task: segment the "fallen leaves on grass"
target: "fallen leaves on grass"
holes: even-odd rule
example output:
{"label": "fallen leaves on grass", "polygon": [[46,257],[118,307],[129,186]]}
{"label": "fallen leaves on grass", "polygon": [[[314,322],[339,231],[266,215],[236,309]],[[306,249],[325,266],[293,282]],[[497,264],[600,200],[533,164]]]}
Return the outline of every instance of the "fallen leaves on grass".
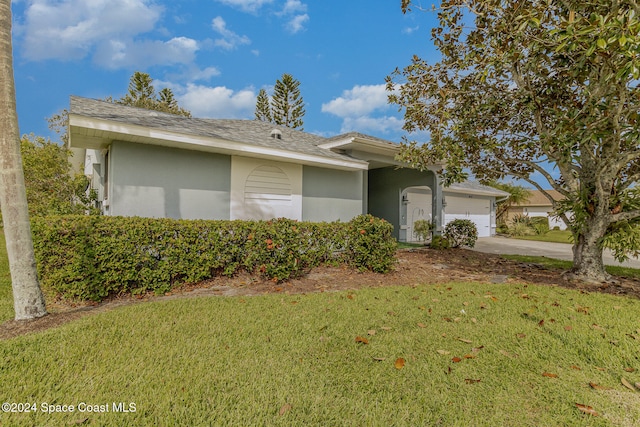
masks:
{"label": "fallen leaves on grass", "polygon": [[482,380],[480,379],[472,379],[466,378],[465,381],[465,383],[469,384],[473,384],[478,383]]}
{"label": "fallen leaves on grass", "polygon": [[458,363],[462,361],[462,359],[461,358],[456,356],[457,357],[453,357],[452,360],[453,363]]}
{"label": "fallen leaves on grass", "polygon": [[290,404],[286,404],[282,406],[279,411],[279,416],[281,416],[288,412],[288,411],[292,409],[292,405]]}
{"label": "fallen leaves on grass", "polygon": [[623,377],[621,378],[621,382],[624,386],[633,391],[637,391],[636,388]]}
{"label": "fallen leaves on grass", "polygon": [[599,415],[593,408],[593,407],[577,403],[576,404],[576,405],[580,411],[581,411],[586,414],[594,416],[599,416]]}
{"label": "fallen leaves on grass", "polygon": [[601,386],[595,383],[591,382],[590,381],[589,386],[592,388],[598,390],[610,390],[611,388],[603,386]]}
{"label": "fallen leaves on grass", "polygon": [[558,375],[553,373],[545,372],[544,371],[542,375],[545,377],[552,378],[558,378]]}
{"label": "fallen leaves on grass", "polygon": [[442,355],[446,355],[450,354],[450,351],[442,350],[437,350],[437,354],[438,353]]}
{"label": "fallen leaves on grass", "polygon": [[369,344],[369,342],[366,338],[359,336],[358,335],[355,339],[355,341],[356,343]]}
{"label": "fallen leaves on grass", "polygon": [[397,358],[394,364],[395,368],[399,370],[404,368],[405,364],[405,359],[401,358]]}

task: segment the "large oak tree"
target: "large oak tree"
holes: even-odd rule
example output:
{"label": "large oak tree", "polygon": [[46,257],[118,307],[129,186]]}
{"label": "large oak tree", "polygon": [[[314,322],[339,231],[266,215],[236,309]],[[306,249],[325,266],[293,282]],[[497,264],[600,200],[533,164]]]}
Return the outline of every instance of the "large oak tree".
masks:
{"label": "large oak tree", "polygon": [[[404,110],[406,131],[423,130],[430,133],[430,140],[422,145],[407,141],[402,157],[419,168],[445,160],[445,181],[462,180],[467,170],[486,181],[512,176],[526,181],[538,189],[552,188],[559,191],[566,199],[558,203],[548,196],[559,216],[567,223],[574,237],[573,277],[595,283],[607,280],[602,257],[603,248],[609,245],[620,260],[630,253],[637,255],[640,247],[640,191],[635,184],[640,176],[639,116],[640,96],[640,9],[634,0],[442,0],[437,11],[438,25],[432,29],[432,40],[442,56],[439,61],[428,62],[416,56],[406,68],[396,70],[387,80],[391,101]],[[411,0],[402,0],[402,10],[407,13],[412,6]]]}
{"label": "large oak tree", "polygon": [[13,69],[11,23],[11,0],[0,0],[0,202],[10,270],[14,300],[15,320],[24,320],[40,317],[47,314],[43,295],[39,286],[31,234],[20,147]]}

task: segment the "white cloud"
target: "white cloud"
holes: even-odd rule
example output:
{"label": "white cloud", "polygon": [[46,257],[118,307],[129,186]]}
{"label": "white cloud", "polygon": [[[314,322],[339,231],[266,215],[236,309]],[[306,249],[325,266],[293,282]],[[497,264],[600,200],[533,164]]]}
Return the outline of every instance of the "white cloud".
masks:
{"label": "white cloud", "polygon": [[327,103],[322,104],[321,111],[332,114],[339,117],[343,120],[341,128],[341,132],[348,132],[352,131],[380,133],[394,133],[402,131],[403,121],[399,117],[385,115],[377,116],[373,114],[383,112],[389,109],[389,105],[387,99],[388,94],[385,83],[378,85],[356,85],[352,89],[343,91],[340,97],[335,98]]}
{"label": "white cloud", "polygon": [[287,0],[283,8],[282,13],[283,14],[293,14],[299,12],[303,12],[303,13],[307,11],[307,5],[303,3],[299,0]]}
{"label": "white cloud", "polygon": [[255,109],[256,95],[253,88],[247,88],[237,91],[228,88],[223,86],[215,87],[210,87],[201,85],[189,84],[184,89],[182,94],[175,96],[179,101],[180,105],[189,110],[194,117],[223,118],[252,118]]}
{"label": "white cloud", "polygon": [[303,3],[299,0],[287,0],[284,5],[282,11],[275,14],[288,20],[284,25],[284,27],[289,33],[295,34],[305,29],[305,24],[311,19],[307,13],[307,4]]}
{"label": "white cloud", "polygon": [[403,33],[407,34],[411,34],[416,31],[419,30],[420,27],[418,26],[414,26],[416,27],[407,27],[402,30]]}
{"label": "white cloud", "polygon": [[162,15],[163,8],[147,0],[95,0],[91,1],[81,0],[32,0],[26,9],[24,22],[17,30],[23,37],[23,53],[26,58],[33,60],[58,59],[65,60],[85,58],[96,45],[108,41],[126,40],[136,35],[151,31]]}
{"label": "white cloud", "polygon": [[142,65],[146,67],[154,65],[186,64],[191,63],[195,60],[195,54],[199,48],[197,41],[184,37],[177,37],[165,42],[156,40],[142,41],[135,42],[130,40],[126,42],[119,40],[112,40],[99,44],[94,57],[94,61],[98,64],[105,67],[114,69],[119,68],[134,67]]}
{"label": "white cloud", "polygon": [[232,50],[236,48],[240,45],[247,44],[251,43],[250,39],[246,36],[241,36],[232,31],[227,28],[226,23],[222,17],[218,16],[212,20],[212,29],[223,37],[214,41],[215,46],[220,47],[226,50]]}
{"label": "white cloud", "polygon": [[253,13],[260,9],[263,5],[267,4],[272,3],[273,0],[215,0],[218,2],[241,10],[245,12],[249,12]]}
{"label": "white cloud", "polygon": [[341,96],[326,103],[322,104],[321,111],[333,114],[340,117],[357,117],[366,115],[376,110],[388,108],[386,87],[383,83],[379,85],[356,85],[353,89],[343,91]]}
{"label": "white cloud", "polygon": [[286,30],[294,34],[304,30],[304,24],[309,21],[309,17],[306,13],[302,15],[298,15],[291,19],[285,26]]}
{"label": "white cloud", "polygon": [[341,132],[345,133],[353,131],[368,133],[366,132],[381,133],[401,132],[404,121],[398,118],[391,116],[377,117],[363,116],[361,117],[348,117],[344,119],[341,128]]}

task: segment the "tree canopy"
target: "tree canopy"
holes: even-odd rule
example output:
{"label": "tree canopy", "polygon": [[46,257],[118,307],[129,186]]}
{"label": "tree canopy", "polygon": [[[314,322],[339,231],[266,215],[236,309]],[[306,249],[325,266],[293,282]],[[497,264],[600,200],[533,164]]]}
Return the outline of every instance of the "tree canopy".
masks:
{"label": "tree canopy", "polygon": [[[574,235],[574,276],[585,280],[599,282],[607,279],[602,262],[602,248],[608,244],[620,258],[640,249],[640,233],[636,226],[640,216],[640,191],[635,185],[640,175],[639,117],[640,95],[638,85],[640,74],[640,10],[634,0],[557,0],[443,0],[437,10],[438,24],[432,31],[432,39],[441,56],[441,61],[430,63],[415,55],[406,68],[396,70],[387,80],[390,101],[404,109],[406,131],[428,131],[431,139],[423,144],[407,141],[401,158],[418,167],[445,161],[444,182],[461,181],[468,171],[483,181],[496,180],[509,175],[526,181],[538,189],[553,188],[566,198],[559,203],[548,197]],[[624,231],[624,244],[611,245],[612,238]],[[410,0],[402,0],[402,12],[408,12],[413,4]]]}
{"label": "tree canopy", "polygon": [[97,197],[94,192],[88,191],[89,179],[81,173],[75,174],[70,161],[72,155],[70,150],[47,139],[30,135],[26,135],[21,138],[21,148],[29,212],[31,216],[60,215],[69,214],[98,213],[93,203]]}
{"label": "tree canopy", "polygon": [[256,120],[265,121],[299,130],[303,130],[304,102],[299,89],[300,82],[291,75],[285,73],[276,82],[273,95],[269,98],[266,90],[262,89],[258,92],[255,114]]}
{"label": "tree canopy", "polygon": [[114,102],[119,104],[154,110],[189,117],[191,117],[191,113],[187,110],[179,106],[171,89],[167,88],[163,88],[159,93],[156,93],[152,79],[149,74],[136,71],[131,77],[127,94]]}

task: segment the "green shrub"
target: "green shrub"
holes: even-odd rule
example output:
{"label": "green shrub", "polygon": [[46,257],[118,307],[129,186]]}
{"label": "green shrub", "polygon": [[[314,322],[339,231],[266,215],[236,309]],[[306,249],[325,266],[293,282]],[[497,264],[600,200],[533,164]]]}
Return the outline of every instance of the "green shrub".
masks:
{"label": "green shrub", "polygon": [[432,236],[431,236],[434,225],[432,221],[424,220],[418,220],[414,222],[413,229],[413,233],[415,237],[422,241],[426,241],[430,240]]}
{"label": "green shrub", "polygon": [[523,222],[514,222],[509,228],[509,235],[518,237],[522,236],[526,236],[535,234],[534,229],[529,225]]}
{"label": "green shrub", "polygon": [[549,222],[548,217],[544,216],[538,217],[532,217],[530,221],[532,229],[534,230],[535,234],[540,235],[545,234],[550,231]]}
{"label": "green shrub", "polygon": [[450,246],[449,241],[444,237],[440,235],[437,235],[432,238],[432,240],[429,245],[431,249],[436,249],[440,250],[449,248]]}
{"label": "green shrub", "polygon": [[448,223],[445,227],[443,235],[448,241],[451,247],[458,247],[465,246],[470,248],[474,246],[478,236],[477,227],[473,221],[465,219],[457,219]]}
{"label": "green shrub", "polygon": [[299,222],[284,218],[267,221],[195,221],[130,217],[88,216],[66,216],[33,218],[34,245],[42,287],[68,298],[99,301],[110,295],[128,293],[134,294],[152,291],[163,294],[177,284],[198,282],[218,275],[232,275],[242,270],[258,274],[269,280],[280,281],[301,276],[313,267],[327,263],[346,263],[360,269],[386,273],[393,263],[396,244],[391,224],[368,215],[355,217],[350,223],[321,223]]}
{"label": "green shrub", "polygon": [[368,214],[358,216],[351,220],[349,224],[349,234],[347,238],[346,253],[348,263],[360,270],[370,270],[379,273],[385,273],[389,271],[393,265],[395,261],[394,255],[397,248],[397,242],[393,236],[393,227],[390,223],[386,221]]}

